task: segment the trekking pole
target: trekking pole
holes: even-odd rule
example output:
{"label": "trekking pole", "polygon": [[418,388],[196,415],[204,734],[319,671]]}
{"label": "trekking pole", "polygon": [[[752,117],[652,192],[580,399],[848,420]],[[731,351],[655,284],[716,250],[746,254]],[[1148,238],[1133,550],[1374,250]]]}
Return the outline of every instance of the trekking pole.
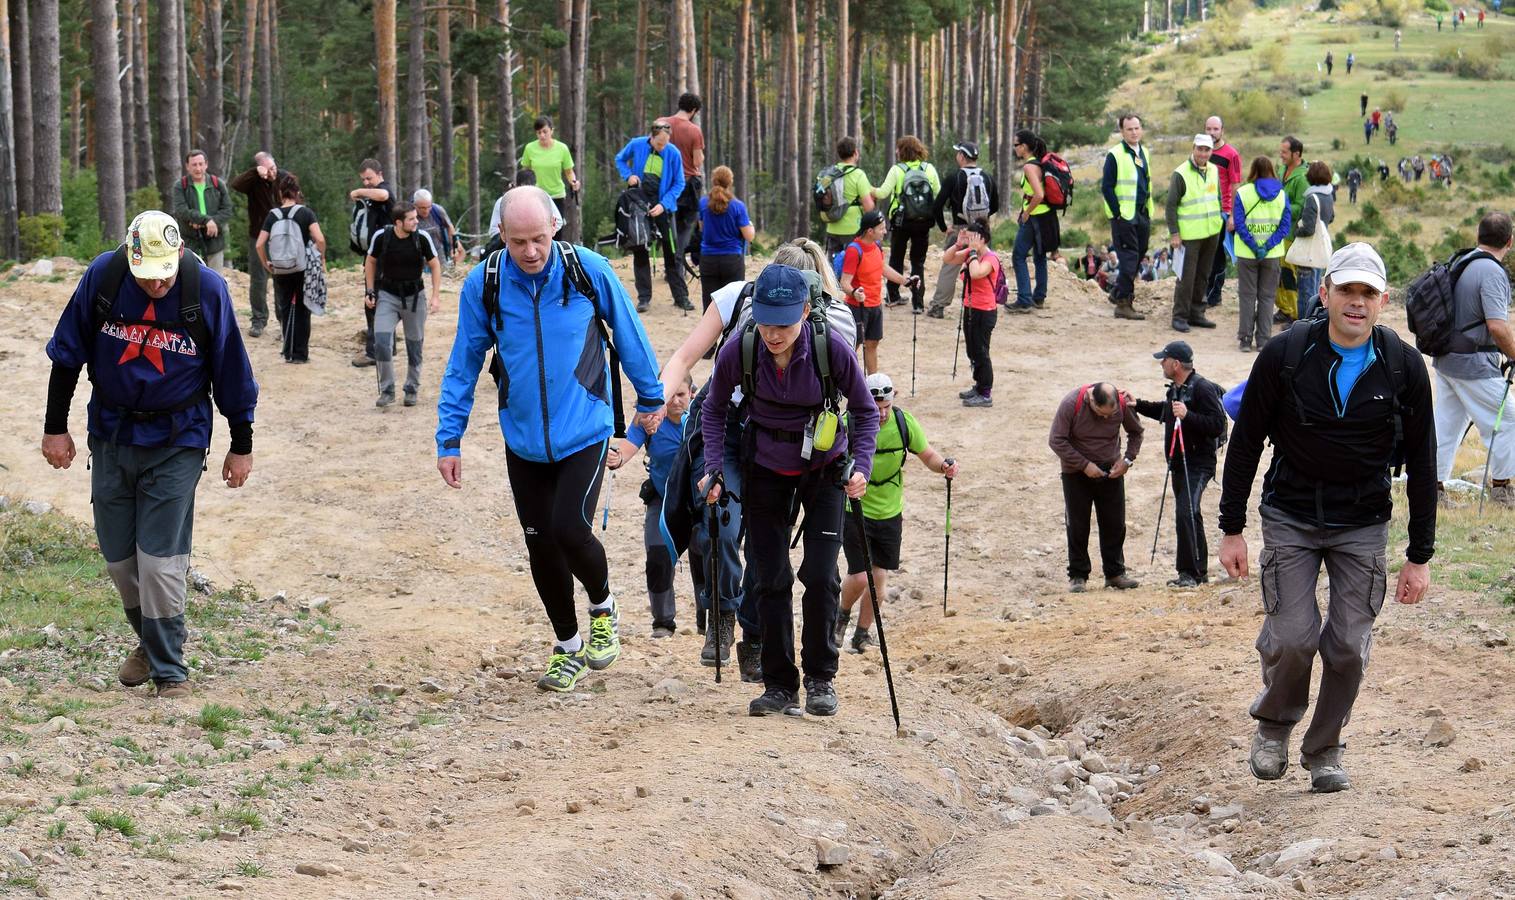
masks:
{"label": "trekking pole", "polygon": [[1493,450],[1502,429],[1502,421],[1512,382],[1515,377],[1515,366],[1511,366],[1507,370],[1504,386],[1504,393],[1498,410],[1490,439],[1486,460],[1484,475],[1480,491],[1478,516],[1483,516],[1484,503],[1490,480],[1490,472],[1493,459]]}
{"label": "trekking pole", "polygon": [[963,287],[963,302],[959,305],[959,310],[952,376],[952,380],[956,380],[958,365],[958,357],[961,347],[963,331],[963,318],[968,287],[967,273],[965,267]]}
{"label": "trekking pole", "polygon": [[[901,726],[900,716],[887,648],[884,625],[878,601],[876,587],[872,569],[871,553],[868,547],[868,543],[865,538],[861,543],[871,604],[878,631],[880,655],[884,669],[894,723],[898,732]],[[864,534],[864,518],[860,500],[854,499],[849,502],[858,534]]]}
{"label": "trekking pole", "polygon": [[911,397],[913,398],[916,393],[916,373],[918,322],[920,317],[919,310],[915,310],[912,316],[912,358],[911,381]]}
{"label": "trekking pole", "polygon": [[707,597],[709,601],[709,609],[707,613],[707,628],[716,628],[715,679],[716,684],[722,684],[722,674],[721,659],[722,649],[720,594],[718,582],[719,568],[719,525],[717,504],[708,504],[709,564]]}
{"label": "trekking pole", "polygon": [[1149,564],[1155,563],[1155,555],[1160,532],[1169,480],[1171,473],[1171,461],[1177,442],[1177,432],[1175,431],[1174,437],[1169,446],[1167,459],[1165,461],[1165,473],[1157,520],[1154,530],[1154,535]]}
{"label": "trekking pole", "polygon": [[[1192,483],[1190,479],[1185,446],[1182,429],[1182,422],[1180,418],[1175,424],[1175,431],[1184,477],[1187,503],[1185,505],[1190,527],[1192,562],[1196,567],[1200,566],[1198,537],[1195,523],[1194,510],[1195,499],[1192,492]],[[1177,496],[1175,490],[1175,503],[1177,504]]]}
{"label": "trekking pole", "polygon": [[[946,505],[944,535],[945,539],[944,552],[943,595],[942,607],[944,617],[947,616],[948,602],[948,590],[950,566],[951,507],[952,479],[949,475],[946,479]],[[944,468],[952,466],[956,460],[947,457],[944,461]]]}
{"label": "trekking pole", "polygon": [[617,471],[612,469],[610,480],[610,486],[606,493],[606,499],[602,515],[602,536],[608,529],[608,519],[614,494]]}

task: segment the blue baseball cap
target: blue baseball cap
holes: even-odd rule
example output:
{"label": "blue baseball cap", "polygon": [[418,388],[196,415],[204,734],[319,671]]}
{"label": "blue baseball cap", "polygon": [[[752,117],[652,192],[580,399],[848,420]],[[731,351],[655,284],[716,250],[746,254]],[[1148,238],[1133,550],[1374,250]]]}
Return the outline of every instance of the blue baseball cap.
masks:
{"label": "blue baseball cap", "polygon": [[810,294],[809,284],[800,270],[787,265],[771,264],[763,269],[755,282],[752,303],[753,320],[760,325],[783,326],[792,325],[801,320],[804,314],[804,306]]}

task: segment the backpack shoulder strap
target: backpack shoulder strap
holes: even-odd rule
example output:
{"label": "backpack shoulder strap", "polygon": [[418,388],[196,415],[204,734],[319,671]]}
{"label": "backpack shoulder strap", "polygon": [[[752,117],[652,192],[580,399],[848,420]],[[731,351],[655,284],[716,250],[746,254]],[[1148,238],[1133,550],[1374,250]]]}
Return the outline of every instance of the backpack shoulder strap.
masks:
{"label": "backpack shoulder strap", "polygon": [[838,406],[837,389],[832,375],[830,363],[829,326],[824,313],[818,310],[810,316],[810,324],[812,335],[812,353],[817,375],[821,383],[823,403],[834,409]]}
{"label": "backpack shoulder strap", "polygon": [[500,269],[504,250],[496,250],[489,255],[486,262],[484,287],[482,294],[482,301],[485,314],[486,326],[492,339],[492,343],[497,343],[499,330],[503,327],[500,298],[501,286],[501,276]]}
{"label": "backpack shoulder strap", "polygon": [[1301,425],[1308,424],[1303,405],[1300,401],[1295,382],[1295,375],[1305,353],[1312,341],[1313,324],[1296,324],[1288,329],[1284,336],[1285,344],[1285,352],[1280,374],[1295,403],[1296,411]]}
{"label": "backpack shoulder strap", "polygon": [[1395,475],[1399,475],[1403,468],[1404,418],[1411,411],[1401,398],[1405,385],[1404,364],[1404,342],[1393,329],[1378,324],[1374,328],[1374,338],[1384,362],[1390,388],[1391,412],[1394,431],[1394,447],[1391,457],[1395,464]]}
{"label": "backpack shoulder strap", "polygon": [[202,308],[200,284],[201,276],[201,265],[198,256],[191,251],[186,251],[180,261],[178,278],[180,289],[180,320],[186,331],[194,342],[199,353],[208,354],[211,345],[211,337]]}
{"label": "backpack shoulder strap", "polygon": [[121,286],[128,272],[128,261],[124,243],[114,252],[99,282],[91,309],[92,331],[98,332],[100,328],[109,318]]}
{"label": "backpack shoulder strap", "polygon": [[626,434],[625,414],[623,404],[619,357],[608,322],[604,314],[599,295],[573,244],[565,241],[554,241],[555,245],[562,255],[564,269],[563,304],[568,302],[568,289],[570,285],[586,297],[590,302],[595,322],[609,356],[611,399],[614,422],[614,437],[623,439]]}
{"label": "backpack shoulder strap", "polygon": [[908,420],[902,408],[895,404],[893,411],[897,427],[901,437],[903,453],[908,455],[911,451],[910,448],[912,441],[912,437],[908,423]]}
{"label": "backpack shoulder strap", "polygon": [[756,330],[755,323],[749,321],[743,329],[741,336],[741,354],[742,370],[741,383],[744,404],[749,403],[755,394]]}

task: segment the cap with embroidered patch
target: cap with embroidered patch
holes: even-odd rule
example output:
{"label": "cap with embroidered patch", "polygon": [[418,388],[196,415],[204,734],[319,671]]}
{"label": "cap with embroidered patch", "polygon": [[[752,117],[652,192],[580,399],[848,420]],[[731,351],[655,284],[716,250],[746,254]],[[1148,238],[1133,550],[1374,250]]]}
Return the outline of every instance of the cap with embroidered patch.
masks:
{"label": "cap with embroidered patch", "polygon": [[149,210],[138,215],[128,227],[125,245],[131,274],[137,278],[155,280],[172,278],[178,271],[183,244],[178,224],[172,216],[158,210]]}
{"label": "cap with embroidered patch", "polygon": [[810,295],[809,285],[802,272],[794,267],[777,264],[770,264],[764,268],[755,282],[752,300],[752,318],[758,325],[787,326],[800,321],[804,314],[804,306]]}

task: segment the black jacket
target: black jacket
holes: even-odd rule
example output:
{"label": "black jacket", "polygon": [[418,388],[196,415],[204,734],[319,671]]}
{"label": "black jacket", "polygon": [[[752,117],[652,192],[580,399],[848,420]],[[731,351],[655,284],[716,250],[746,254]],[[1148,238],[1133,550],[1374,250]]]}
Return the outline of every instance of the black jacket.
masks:
{"label": "black jacket", "polygon": [[[1273,459],[1265,478],[1261,502],[1291,516],[1326,527],[1358,527],[1388,521],[1392,511],[1390,466],[1394,464],[1395,432],[1389,373],[1384,361],[1387,328],[1380,326],[1374,336],[1375,356],[1349,393],[1343,414],[1336,414],[1337,392],[1332,374],[1342,360],[1328,341],[1326,321],[1314,322],[1290,392],[1283,374],[1289,331],[1266,343],[1254,363],[1228,449],[1220,505],[1220,527],[1226,535],[1240,534],[1245,524],[1248,501],[1265,438],[1274,445]],[[1401,339],[1400,400],[1403,425],[1403,460],[1408,473],[1409,541],[1406,556],[1413,563],[1426,563],[1434,553],[1436,514],[1436,447],[1431,386],[1424,362],[1414,345]],[[1305,423],[1300,422],[1299,407],[1303,405]]]}
{"label": "black jacket", "polygon": [[[1181,466],[1186,463],[1191,473],[1216,471],[1218,445],[1226,433],[1227,417],[1222,404],[1223,391],[1219,386],[1193,371],[1184,385],[1169,384],[1164,401],[1136,401],[1135,408],[1139,414],[1163,422],[1164,426],[1163,450],[1171,465]],[[1182,400],[1188,406],[1188,413],[1183,422],[1184,452],[1181,457],[1173,443],[1174,422],[1171,404],[1172,400]]]}
{"label": "black jacket", "polygon": [[[946,216],[950,213],[953,224],[959,226],[968,224],[962,213],[968,182],[966,174],[960,167],[944,180],[935,202],[934,211],[937,227],[946,230],[947,226]],[[999,211],[1000,199],[997,183],[992,172],[987,169],[982,169],[988,195],[990,217]]]}

